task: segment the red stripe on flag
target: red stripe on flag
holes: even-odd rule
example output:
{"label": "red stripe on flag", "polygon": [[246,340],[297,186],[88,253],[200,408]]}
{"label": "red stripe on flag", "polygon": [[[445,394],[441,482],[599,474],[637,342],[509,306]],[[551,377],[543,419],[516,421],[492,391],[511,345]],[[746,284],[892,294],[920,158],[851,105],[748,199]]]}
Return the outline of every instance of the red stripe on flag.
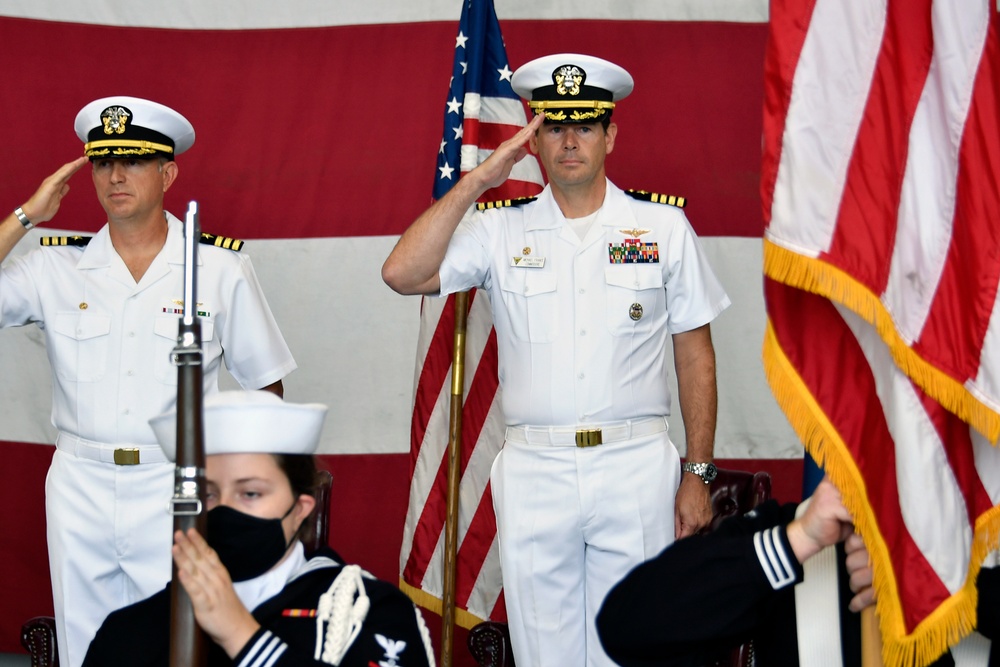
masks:
{"label": "red stripe on flag", "polygon": [[[463,408],[463,437],[461,471],[464,476],[474,451],[478,444],[485,424],[499,387],[497,372],[498,350],[495,330],[491,329]],[[488,481],[457,552],[458,575],[456,582],[456,603],[463,607],[467,606],[469,598],[496,534],[496,523]],[[488,470],[478,472],[485,475]]]}
{"label": "red stripe on flag", "polygon": [[946,265],[923,330],[913,347],[919,354],[933,360],[961,382],[977,378],[983,345],[1000,282],[1000,263],[996,260],[1000,244],[1000,170],[1000,91],[1000,48],[998,44],[998,14],[993,12],[973,91],[971,106],[961,141],[953,232]]}
{"label": "red stripe on flag", "polygon": [[528,182],[508,180],[503,186],[487,190],[482,197],[480,201],[495,201],[525,197],[537,196],[539,193],[539,188],[536,184]]}
{"label": "red stripe on flag", "polygon": [[402,573],[403,579],[409,583],[419,586],[432,559],[445,524],[447,488],[447,449],[439,461],[425,501],[414,529],[412,546]]}
{"label": "red stripe on flag", "polygon": [[448,297],[435,328],[418,380],[415,397],[415,405],[411,422],[411,452],[418,451],[424,439],[428,423],[445,381],[449,376],[451,368],[451,358],[452,336],[455,320],[454,295]]}
{"label": "red stripe on flag", "polygon": [[770,223],[775,182],[780,161],[785,122],[791,100],[793,78],[815,5],[815,1],[771,0],[771,23],[767,46],[769,56],[765,61],[764,88],[764,152],[762,162],[760,187],[764,224]]}
{"label": "red stripe on flag", "polygon": [[468,604],[497,532],[497,525],[492,501],[491,486],[489,482],[481,497],[457,556],[456,605],[466,608]]}
{"label": "red stripe on flag", "polygon": [[970,526],[974,526],[979,516],[992,508],[993,504],[976,468],[976,464],[969,425],[916,388],[921,397],[924,410],[928,415],[941,441],[951,469],[962,492],[967,510],[967,518]]}
{"label": "red stripe on flag", "polygon": [[906,169],[910,129],[930,66],[934,43],[931,26],[931,0],[889,0],[887,21],[865,112],[859,129],[849,167],[835,233],[829,251],[828,259],[865,284],[877,295],[883,292],[887,281],[895,239],[903,176]]}
{"label": "red stripe on flag", "polygon": [[[502,143],[516,134],[522,128],[519,126],[507,125],[496,123],[481,122],[467,117],[464,122],[463,129],[463,137],[467,143],[478,145],[480,149],[494,150]],[[468,140],[471,134],[473,140]]]}
{"label": "red stripe on flag", "polygon": [[498,351],[495,331],[491,326],[487,342],[480,357],[476,371],[463,404],[463,421],[460,469],[463,475],[481,435],[485,423],[499,386],[497,371]]}

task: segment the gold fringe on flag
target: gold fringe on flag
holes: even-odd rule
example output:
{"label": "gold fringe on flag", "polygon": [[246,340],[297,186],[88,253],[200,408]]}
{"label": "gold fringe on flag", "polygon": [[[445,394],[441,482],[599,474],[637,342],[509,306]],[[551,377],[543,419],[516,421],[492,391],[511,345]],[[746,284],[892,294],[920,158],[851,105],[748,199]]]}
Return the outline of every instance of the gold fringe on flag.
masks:
{"label": "gold fringe on flag", "polygon": [[968,571],[963,587],[937,608],[910,633],[906,633],[897,585],[888,550],[871,507],[863,478],[838,431],[817,402],[781,347],[770,321],[767,322],[763,350],[763,364],[766,377],[778,404],[810,454],[824,470],[841,493],[844,504],[854,518],[856,531],[863,537],[872,561],[879,622],[883,640],[882,658],[886,667],[908,667],[928,665],[972,631],[976,624],[977,591],[975,583],[984,558],[1000,544],[1000,507],[994,507],[979,518],[975,527]]}
{"label": "gold fringe on flag", "polygon": [[1000,413],[972,393],[964,384],[921,357],[900,334],[891,315],[877,295],[847,273],[819,259],[804,256],[764,239],[764,273],[774,280],[799,289],[820,295],[843,305],[857,314],[874,327],[888,347],[897,366],[930,396],[986,437],[995,446],[1000,435]]}
{"label": "gold fringe on flag", "polygon": [[[443,610],[443,604],[440,598],[409,584],[400,577],[398,586],[415,604],[440,616]],[[455,615],[455,624],[466,629],[470,629],[487,619],[481,618],[457,606],[454,611]]]}

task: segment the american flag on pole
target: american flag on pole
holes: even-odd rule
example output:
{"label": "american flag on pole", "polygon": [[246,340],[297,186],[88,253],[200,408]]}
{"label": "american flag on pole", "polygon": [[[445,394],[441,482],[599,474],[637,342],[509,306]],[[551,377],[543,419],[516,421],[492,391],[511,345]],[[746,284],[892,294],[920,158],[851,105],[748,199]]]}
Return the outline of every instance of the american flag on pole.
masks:
{"label": "american flag on pole", "polygon": [[975,576],[1000,535],[1000,453],[992,444],[1000,433],[1000,311],[996,304],[1000,279],[1000,60],[997,9],[993,0],[885,0],[857,2],[772,0],[765,70],[765,152],[762,170],[762,196],[766,223],[764,263],[768,324],[764,346],[765,369],[777,400],[803,441],[839,487],[873,558],[885,663],[892,666],[927,665],[975,627]]}
{"label": "american flag on pole", "polygon": [[[503,442],[504,428],[497,374],[497,350],[487,297],[476,291],[471,295],[466,337],[466,360],[462,439],[460,449],[461,472],[456,583],[456,622],[467,628],[486,618],[505,620],[495,522],[489,485],[489,470]],[[455,297],[444,299],[425,298],[422,303],[411,436],[411,487],[400,557],[400,585],[419,604],[440,614],[442,597],[451,363]],[[512,75],[492,0],[465,0],[460,21],[433,191],[435,200],[445,195],[458,179],[486,159],[496,147],[527,123],[523,104],[509,84]],[[538,194],[544,185],[536,159],[528,157],[516,164],[507,183],[484,194],[483,202]]]}

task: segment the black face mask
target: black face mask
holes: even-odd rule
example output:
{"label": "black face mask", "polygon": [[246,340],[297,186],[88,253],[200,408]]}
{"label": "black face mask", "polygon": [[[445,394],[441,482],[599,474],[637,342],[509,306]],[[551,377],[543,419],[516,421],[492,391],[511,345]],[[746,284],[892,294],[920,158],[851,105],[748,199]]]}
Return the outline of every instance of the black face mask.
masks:
{"label": "black face mask", "polygon": [[288,548],[281,522],[295,508],[294,504],[281,519],[263,519],[240,512],[228,506],[219,505],[207,513],[207,542],[216,552],[234,582],[246,581],[261,575],[273,567],[284,555]]}

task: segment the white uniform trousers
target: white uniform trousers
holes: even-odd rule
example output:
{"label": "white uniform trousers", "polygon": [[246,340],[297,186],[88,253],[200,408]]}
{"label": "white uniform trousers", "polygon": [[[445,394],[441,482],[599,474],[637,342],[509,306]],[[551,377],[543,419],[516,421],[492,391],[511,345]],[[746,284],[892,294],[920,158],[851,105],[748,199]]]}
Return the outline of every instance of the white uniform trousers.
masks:
{"label": "white uniform trousers", "polygon": [[114,445],[103,445],[61,435],[45,482],[47,537],[60,664],[66,667],[77,667],[82,663],[90,643],[104,619],[112,611],[145,598],[162,589],[171,576],[172,518],[166,509],[173,492],[174,465],[166,461],[158,445],[140,446],[140,461],[160,461],[130,465],[116,465],[113,461]]}
{"label": "white uniform trousers", "polygon": [[614,665],[601,646],[595,627],[596,615],[609,589],[636,565],[661,552],[674,538],[674,500],[680,479],[680,458],[665,429],[658,433],[591,447],[575,447],[571,437],[568,444],[526,444],[508,439],[494,463],[490,480],[497,519],[505,600],[515,662],[521,667],[573,667]]}

